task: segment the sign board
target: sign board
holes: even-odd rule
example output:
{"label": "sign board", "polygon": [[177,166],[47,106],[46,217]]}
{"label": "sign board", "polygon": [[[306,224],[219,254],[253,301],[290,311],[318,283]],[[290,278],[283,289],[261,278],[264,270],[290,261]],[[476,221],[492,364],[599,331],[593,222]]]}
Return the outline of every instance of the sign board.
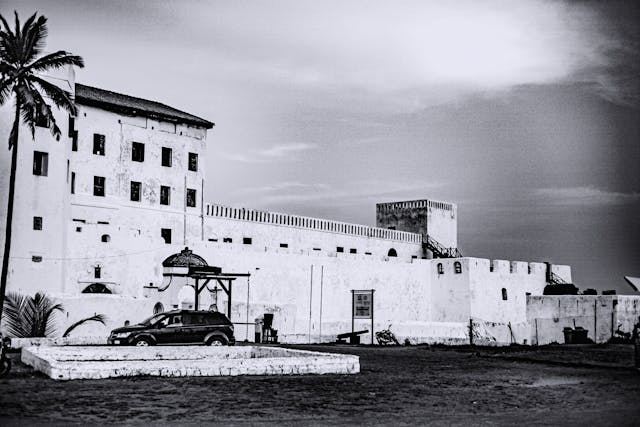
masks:
{"label": "sign board", "polygon": [[353,319],[369,319],[372,317],[373,293],[370,289],[365,291],[353,291]]}

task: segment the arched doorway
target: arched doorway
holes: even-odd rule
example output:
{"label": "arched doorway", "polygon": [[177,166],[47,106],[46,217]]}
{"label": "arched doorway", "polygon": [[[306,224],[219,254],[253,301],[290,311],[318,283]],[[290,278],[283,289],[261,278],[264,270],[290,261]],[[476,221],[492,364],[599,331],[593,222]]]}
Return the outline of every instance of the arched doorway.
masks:
{"label": "arched doorway", "polygon": [[162,303],[159,302],[155,304],[153,310],[153,314],[158,314],[164,312],[164,307]]}

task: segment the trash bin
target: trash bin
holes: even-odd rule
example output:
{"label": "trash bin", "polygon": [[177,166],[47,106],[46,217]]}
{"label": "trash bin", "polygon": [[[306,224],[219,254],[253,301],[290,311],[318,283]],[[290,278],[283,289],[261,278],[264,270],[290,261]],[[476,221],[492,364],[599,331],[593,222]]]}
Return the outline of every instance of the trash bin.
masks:
{"label": "trash bin", "polygon": [[573,344],[574,342],[574,331],[573,329],[569,327],[565,327],[564,329],[563,327],[564,338],[565,344]]}
{"label": "trash bin", "polygon": [[579,344],[583,344],[588,343],[588,330],[585,329],[581,327],[576,327],[573,331],[573,343]]}

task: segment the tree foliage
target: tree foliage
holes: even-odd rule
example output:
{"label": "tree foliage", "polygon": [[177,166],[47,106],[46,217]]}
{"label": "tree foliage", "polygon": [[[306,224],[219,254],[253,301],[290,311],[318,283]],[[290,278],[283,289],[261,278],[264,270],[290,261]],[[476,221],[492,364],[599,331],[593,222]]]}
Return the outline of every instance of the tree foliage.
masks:
{"label": "tree foliage", "polygon": [[14,292],[11,292],[6,295],[5,304],[5,309],[4,324],[9,335],[19,338],[36,337],[44,337],[56,333],[53,323],[53,316],[56,311],[61,312],[65,309],[60,303],[56,303],[46,295],[41,293],[37,293],[32,297],[19,294]]}

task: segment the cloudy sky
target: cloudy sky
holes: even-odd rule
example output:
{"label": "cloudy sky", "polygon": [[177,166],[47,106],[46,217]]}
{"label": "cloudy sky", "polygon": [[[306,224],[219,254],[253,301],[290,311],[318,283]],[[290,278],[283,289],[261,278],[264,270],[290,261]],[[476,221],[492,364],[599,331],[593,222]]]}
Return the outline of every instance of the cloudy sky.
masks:
{"label": "cloudy sky", "polygon": [[371,224],[375,222],[375,202],[427,198],[451,201],[459,205],[459,243],[464,255],[502,259],[555,262],[574,266],[574,282],[581,288],[628,290],[621,276],[640,275],[640,108],[639,7],[628,1],[383,1],[109,1],[0,1],[2,14],[16,9],[24,16],[37,10],[50,18],[49,50],[65,49],[83,56],[87,67],[76,75],[80,82],[163,102],[216,122],[209,137],[206,198],[215,202]]}

